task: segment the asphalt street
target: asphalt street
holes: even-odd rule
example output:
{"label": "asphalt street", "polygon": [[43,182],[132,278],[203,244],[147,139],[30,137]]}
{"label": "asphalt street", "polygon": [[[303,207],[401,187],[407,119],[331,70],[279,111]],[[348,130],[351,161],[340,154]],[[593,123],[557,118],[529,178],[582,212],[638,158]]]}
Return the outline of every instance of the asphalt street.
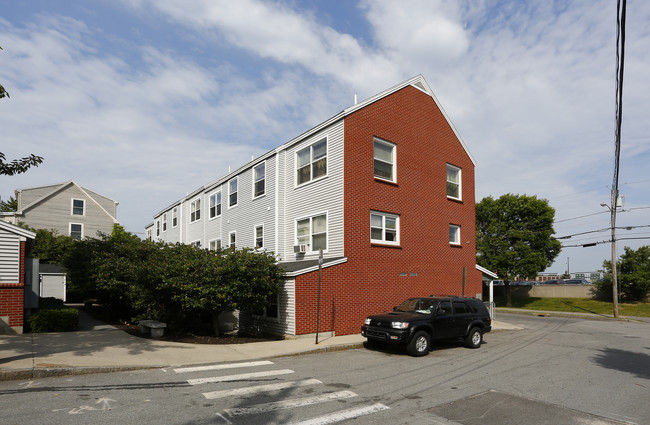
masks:
{"label": "asphalt street", "polygon": [[501,318],[519,326],[520,330],[497,331],[486,335],[484,345],[474,351],[453,343],[436,344],[429,356],[414,359],[399,348],[361,349],[285,357],[255,361],[113,373],[0,382],[0,424],[115,424],[202,424],[339,423],[353,420],[355,424],[523,424],[650,424],[649,388],[650,384],[650,324],[644,323],[552,317],[511,316]]}

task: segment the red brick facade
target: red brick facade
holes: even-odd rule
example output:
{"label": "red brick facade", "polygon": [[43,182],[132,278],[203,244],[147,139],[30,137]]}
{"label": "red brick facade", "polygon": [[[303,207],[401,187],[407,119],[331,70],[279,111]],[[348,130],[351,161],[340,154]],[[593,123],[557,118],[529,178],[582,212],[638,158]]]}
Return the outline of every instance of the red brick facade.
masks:
{"label": "red brick facade", "polygon": [[[474,164],[432,97],[409,85],[345,117],[345,173],[344,177],[345,249],[346,263],[322,270],[319,332],[334,332],[338,335],[358,333],[366,315],[389,310],[407,297],[436,294],[462,295],[463,267],[466,273],[465,296],[474,296],[482,291],[481,273],[476,270]],[[296,334],[316,333],[317,288],[318,272],[296,276]],[[398,247],[370,244],[370,214],[371,210],[399,215],[400,225],[400,243]],[[373,136],[396,144],[396,183],[388,183],[373,176]],[[462,201],[448,200],[446,190],[446,164],[462,168]],[[449,245],[449,224],[460,225],[461,245]]]}
{"label": "red brick facade", "polygon": [[11,327],[23,327],[24,315],[24,298],[26,242],[20,242],[20,255],[19,260],[20,264],[19,271],[19,282],[13,283],[4,283],[0,284],[0,316],[9,316],[9,321],[8,325]]}

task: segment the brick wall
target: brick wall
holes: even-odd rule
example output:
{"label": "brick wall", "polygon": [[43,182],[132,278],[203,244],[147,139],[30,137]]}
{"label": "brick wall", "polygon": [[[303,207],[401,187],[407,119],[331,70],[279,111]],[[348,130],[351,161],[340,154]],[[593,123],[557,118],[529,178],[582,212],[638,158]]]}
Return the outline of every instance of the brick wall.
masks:
{"label": "brick wall", "polygon": [[[335,331],[337,335],[358,333],[366,315],[389,310],[407,297],[436,294],[461,295],[463,266],[466,270],[465,295],[472,296],[482,292],[481,273],[476,270],[474,165],[432,98],[413,87],[409,86],[352,114],[345,118],[345,183],[344,187],[345,229],[345,255],[349,258],[347,263],[323,270],[319,332]],[[296,277],[296,330],[298,334],[314,333],[316,329],[317,272]],[[370,243],[370,210],[400,215],[400,247],[389,247]],[[393,184],[377,180],[373,176],[373,136],[397,144],[397,182]],[[446,163],[462,168],[462,201],[448,200],[446,194]],[[461,245],[452,247],[449,243],[449,224],[461,225]]]}

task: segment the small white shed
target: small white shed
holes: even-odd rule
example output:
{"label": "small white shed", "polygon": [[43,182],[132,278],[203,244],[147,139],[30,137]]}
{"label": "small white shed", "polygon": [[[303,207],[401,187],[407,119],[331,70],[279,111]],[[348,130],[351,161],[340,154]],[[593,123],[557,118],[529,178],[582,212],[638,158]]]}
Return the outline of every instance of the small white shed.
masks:
{"label": "small white shed", "polygon": [[40,297],[44,298],[49,297],[53,297],[66,301],[66,274],[65,269],[63,266],[55,264],[40,264],[39,270],[40,292]]}

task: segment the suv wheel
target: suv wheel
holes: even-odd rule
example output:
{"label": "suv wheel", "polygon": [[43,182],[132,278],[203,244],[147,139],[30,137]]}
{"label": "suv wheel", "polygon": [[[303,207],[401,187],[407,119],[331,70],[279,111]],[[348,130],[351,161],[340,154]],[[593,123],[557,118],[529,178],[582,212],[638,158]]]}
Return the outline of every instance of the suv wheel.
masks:
{"label": "suv wheel", "polygon": [[430,348],[430,337],[427,332],[423,331],[418,331],[414,336],[410,342],[407,347],[407,352],[411,355],[417,357],[427,355]]}
{"label": "suv wheel", "polygon": [[476,327],[473,327],[465,338],[465,343],[468,348],[479,348],[482,342],[483,335],[480,329]]}

